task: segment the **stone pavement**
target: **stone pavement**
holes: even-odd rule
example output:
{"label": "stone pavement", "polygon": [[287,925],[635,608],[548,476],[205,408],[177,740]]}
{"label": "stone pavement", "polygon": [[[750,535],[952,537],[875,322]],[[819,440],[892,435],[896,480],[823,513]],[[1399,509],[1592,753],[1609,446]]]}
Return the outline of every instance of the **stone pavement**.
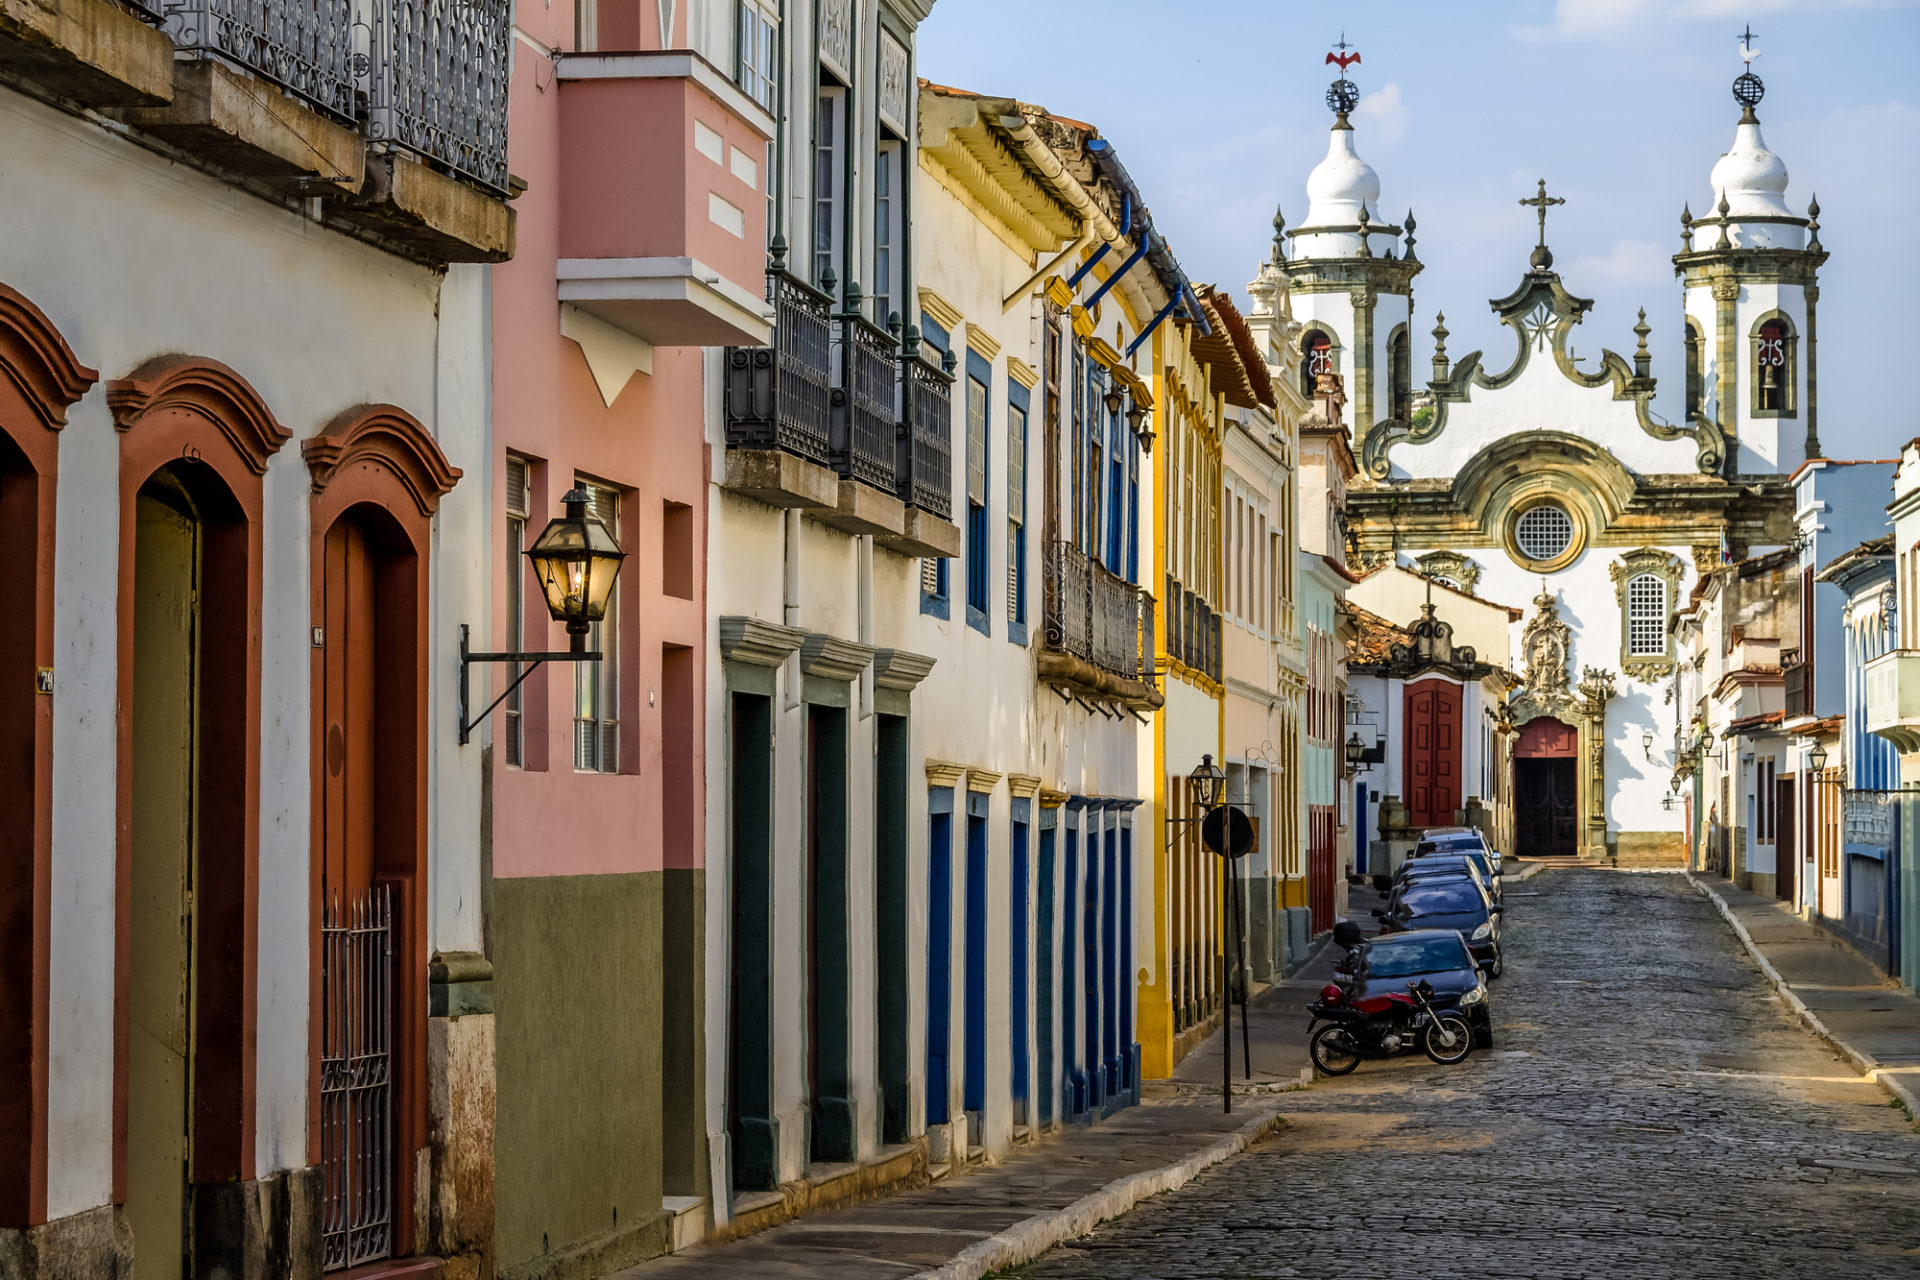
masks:
{"label": "stone pavement", "polygon": [[1791,1008],[1818,1034],[1831,1040],[1854,1065],[1920,1116],[1920,999],[1903,990],[1857,951],[1818,926],[1804,920],[1778,901],[1740,888],[1724,879],[1693,872],[1689,877],[1713,900]]}
{"label": "stone pavement", "polygon": [[1069,1127],[1033,1145],[1017,1146],[1002,1165],[980,1168],[889,1197],[806,1216],[738,1241],[703,1245],[617,1273],[613,1280],[701,1280],[749,1276],[759,1280],[889,1280],[932,1273],[946,1280],[968,1280],[1030,1257],[1130,1208],[1137,1200],[1182,1184],[1200,1171],[1263,1137],[1275,1127],[1274,1097],[1238,1096],[1232,1115],[1223,1113],[1219,1092],[1148,1083],[1140,1106],[1124,1109],[1090,1127]]}
{"label": "stone pavement", "polygon": [[1013,1273],[1044,1279],[1347,1277],[1699,1280],[1805,1277],[1846,1280],[1920,1275],[1920,1136],[1904,1112],[1796,1019],[1705,898],[1682,875],[1551,869],[1508,895],[1508,975],[1493,985],[1496,1047],[1450,1069],[1413,1057],[1363,1064],[1355,1074],[1275,1099],[1288,1125],[1267,1141]]}

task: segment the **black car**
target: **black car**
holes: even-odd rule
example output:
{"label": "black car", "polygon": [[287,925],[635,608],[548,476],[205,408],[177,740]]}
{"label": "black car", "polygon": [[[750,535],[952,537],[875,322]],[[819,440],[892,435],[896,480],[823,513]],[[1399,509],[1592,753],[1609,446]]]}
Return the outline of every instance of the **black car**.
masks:
{"label": "black car", "polygon": [[1435,854],[1409,860],[1403,864],[1395,878],[1395,886],[1417,879],[1451,876],[1475,879],[1495,904],[1502,903],[1501,875],[1488,866],[1483,851]]}
{"label": "black car", "polygon": [[1493,903],[1477,883],[1467,878],[1425,881],[1413,880],[1396,889],[1386,909],[1375,908],[1374,915],[1382,921],[1383,932],[1395,933],[1431,929],[1449,929],[1458,931],[1489,976],[1497,978],[1505,970],[1500,945],[1500,919],[1503,908]]}
{"label": "black car", "polygon": [[1424,929],[1379,935],[1366,943],[1359,956],[1351,994],[1357,999],[1374,993],[1405,992],[1409,981],[1417,977],[1428,982],[1434,989],[1433,1003],[1437,1009],[1457,1009],[1469,1020],[1477,1047],[1490,1048],[1492,1041],[1489,990],[1478,965],[1458,932],[1448,929]]}
{"label": "black car", "polygon": [[1419,857],[1434,853],[1451,853],[1475,850],[1483,852],[1496,870],[1501,866],[1502,855],[1489,844],[1484,834],[1474,827],[1441,827],[1426,829],[1417,844],[1413,856]]}

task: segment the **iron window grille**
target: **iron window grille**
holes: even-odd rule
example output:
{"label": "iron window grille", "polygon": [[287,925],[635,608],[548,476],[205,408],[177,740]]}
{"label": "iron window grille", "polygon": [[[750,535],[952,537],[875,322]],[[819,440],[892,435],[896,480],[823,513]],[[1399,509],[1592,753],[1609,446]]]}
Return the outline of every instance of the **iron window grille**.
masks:
{"label": "iron window grille", "polygon": [[343,902],[337,893],[325,907],[322,925],[321,1163],[323,1196],[321,1234],[323,1270],[334,1271],[390,1256],[393,1248],[394,1179],[397,1171],[392,1103],[393,930],[390,889],[382,884],[359,892]]}
{"label": "iron window grille", "polygon": [[1515,544],[1524,556],[1534,561],[1550,561],[1565,553],[1572,541],[1574,530],[1572,519],[1564,509],[1550,503],[1545,503],[1529,509],[1520,516],[1515,526]]}

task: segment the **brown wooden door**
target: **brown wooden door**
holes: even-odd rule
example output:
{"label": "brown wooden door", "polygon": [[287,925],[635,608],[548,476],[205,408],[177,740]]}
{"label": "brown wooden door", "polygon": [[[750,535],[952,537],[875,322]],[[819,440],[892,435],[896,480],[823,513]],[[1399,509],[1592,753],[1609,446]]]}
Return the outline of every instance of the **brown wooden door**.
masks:
{"label": "brown wooden door", "polygon": [[1776,780],[1777,807],[1776,812],[1777,840],[1775,852],[1776,870],[1776,894],[1781,901],[1794,902],[1798,855],[1797,842],[1798,827],[1796,815],[1794,779],[1790,776]]}
{"label": "brown wooden door", "polygon": [[1460,692],[1453,685],[1430,683],[1408,688],[1406,695],[1406,783],[1413,827],[1440,826],[1454,824],[1459,806],[1460,742]]}
{"label": "brown wooden door", "polygon": [[324,706],[323,902],[332,906],[372,887],[375,861],[375,788],[376,592],[374,555],[358,522],[342,518],[328,532],[325,543]]}

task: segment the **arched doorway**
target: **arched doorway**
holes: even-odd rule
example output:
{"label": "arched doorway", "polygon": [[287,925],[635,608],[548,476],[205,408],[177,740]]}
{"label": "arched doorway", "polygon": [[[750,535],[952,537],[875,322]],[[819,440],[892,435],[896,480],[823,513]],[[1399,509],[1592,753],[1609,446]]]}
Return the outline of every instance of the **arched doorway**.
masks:
{"label": "arched doorway", "polygon": [[232,785],[237,745],[245,741],[244,703],[228,696],[234,632],[246,636],[248,523],[234,497],[211,467],[182,459],[159,468],[139,487],[134,500],[130,760],[127,1017],[130,1027],[127,1085],[127,1215],[133,1231],[136,1280],[167,1280],[194,1273],[192,1253],[193,1186],[229,1141],[231,1120],[197,1105],[233,1088],[237,1071],[230,1025],[240,1014],[229,939],[244,932],[241,897],[220,887],[246,879],[235,838],[248,819]]}
{"label": "arched doorway", "polygon": [[1578,852],[1577,790],[1578,730],[1551,716],[1541,716],[1526,723],[1514,752],[1516,854],[1523,856],[1571,856]]}
{"label": "arched doorway", "polygon": [[68,412],[99,376],[80,362],[46,315],[16,291],[0,283],[0,536],[10,550],[0,568],[0,765],[0,927],[0,1079],[9,1083],[0,1090],[0,1228],[30,1228],[45,1221],[48,1133],[53,726],[54,546],[59,434]]}
{"label": "arched doorway", "polygon": [[262,476],[287,434],[251,386],[232,369],[203,357],[158,356],[105,390],[120,438],[119,576],[117,593],[116,936],[114,1193],[133,1227],[136,1280],[230,1267],[240,1241],[191,1227],[237,1211],[255,1167],[259,808],[261,742]]}
{"label": "arched doorway", "polygon": [[423,425],[399,408],[377,405],[349,411],[302,445],[312,478],[313,931],[310,1154],[322,1166],[321,1255],[326,1271],[416,1252],[415,1168],[427,1143],[427,698],[428,558],[437,503],[459,478]]}

